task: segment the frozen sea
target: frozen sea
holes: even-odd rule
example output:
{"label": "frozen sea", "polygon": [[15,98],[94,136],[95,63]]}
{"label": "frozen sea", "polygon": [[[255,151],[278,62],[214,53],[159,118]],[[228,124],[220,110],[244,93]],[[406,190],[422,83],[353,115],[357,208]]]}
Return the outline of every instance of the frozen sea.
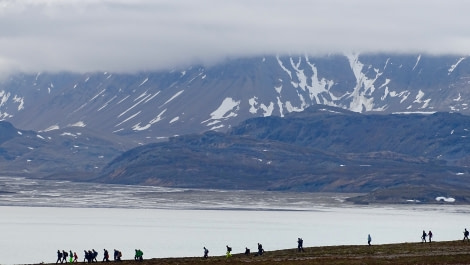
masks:
{"label": "frozen sea", "polygon": [[210,250],[209,255],[224,255],[226,245],[232,246],[234,253],[243,252],[246,246],[255,252],[258,243],[262,244],[266,251],[296,247],[297,237],[303,237],[305,247],[331,245],[358,245],[367,243],[367,235],[371,234],[373,244],[378,244],[419,241],[423,230],[432,230],[436,241],[461,239],[463,230],[470,227],[469,221],[470,206],[457,206],[450,203],[445,205],[353,205],[343,200],[352,194],[312,193],[294,193],[177,189],[153,187],[77,183],[58,181],[33,180],[23,178],[0,177],[0,264],[54,263],[57,250],[74,251],[79,255],[79,261],[83,261],[83,250],[96,249],[99,253],[98,260],[102,259],[103,249],[122,251],[124,259],[132,259],[136,248],[142,249],[146,258],[194,256],[202,256],[204,246]]}

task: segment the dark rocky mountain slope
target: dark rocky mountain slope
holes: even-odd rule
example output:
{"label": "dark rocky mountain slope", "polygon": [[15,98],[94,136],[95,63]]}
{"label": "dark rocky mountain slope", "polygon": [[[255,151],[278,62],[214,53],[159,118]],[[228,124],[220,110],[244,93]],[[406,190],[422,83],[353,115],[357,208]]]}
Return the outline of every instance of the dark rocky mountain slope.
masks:
{"label": "dark rocky mountain slope", "polygon": [[308,191],[352,192],[377,192],[381,190],[414,190],[418,188],[427,195],[446,192],[460,195],[461,202],[470,199],[464,191],[470,187],[468,156],[470,151],[469,140],[470,117],[459,114],[405,115],[364,115],[329,107],[317,107],[281,118],[274,117],[256,118],[247,120],[227,133],[208,132],[201,135],[190,135],[171,138],[168,142],[147,145],[127,151],[111,162],[96,181],[112,183],[155,185],[176,187]]}
{"label": "dark rocky mountain slope", "polygon": [[0,122],[0,169],[1,175],[22,176],[37,178],[67,179],[78,181],[85,181],[95,177],[109,161],[134,145],[114,135],[107,135],[102,133],[98,133],[85,128],[77,127],[72,127],[45,132],[39,132],[20,130],[13,127],[9,122]]}

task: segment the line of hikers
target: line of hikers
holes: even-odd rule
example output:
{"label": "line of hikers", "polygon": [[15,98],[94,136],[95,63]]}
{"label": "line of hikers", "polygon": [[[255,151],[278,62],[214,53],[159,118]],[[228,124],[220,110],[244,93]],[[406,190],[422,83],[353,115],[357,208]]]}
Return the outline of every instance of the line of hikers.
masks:
{"label": "line of hikers", "polygon": [[425,232],[425,230],[423,230],[421,238],[423,240],[420,242],[424,243],[422,242],[427,242],[426,240],[427,236],[429,238],[429,242],[432,242],[432,239],[433,235],[431,230],[430,229],[428,233]]}
{"label": "line of hikers", "polygon": [[[56,263],[71,263],[78,262],[78,256],[76,252],[61,250],[63,251],[57,250],[57,259]],[[92,263],[97,261],[98,252],[93,249],[92,250],[84,251],[84,262]],[[432,242],[433,235],[431,229],[427,234],[424,229],[421,236],[422,242]],[[134,260],[139,261],[143,261],[143,252],[139,249],[135,249],[135,253]],[[304,252],[303,243],[303,239],[298,237],[297,242],[297,248],[298,252]],[[121,261],[122,255],[121,251],[114,249],[114,261]],[[264,254],[264,250],[262,244],[258,243],[258,250],[255,256],[260,256]],[[103,262],[109,262],[109,255],[108,251],[104,248],[103,257]],[[226,245],[226,257],[228,258],[232,256],[232,247]],[[470,235],[469,231],[465,228],[463,233],[464,235],[463,241],[468,240],[470,243],[469,235]],[[209,250],[205,247],[203,247],[204,253],[203,258],[209,258]],[[251,253],[249,248],[245,247],[244,255],[250,255]],[[369,233],[367,239],[369,247],[371,244],[372,239]]]}
{"label": "line of hikers", "polygon": [[[421,241],[422,243],[427,242],[432,242],[432,239],[433,235],[431,229],[427,234],[424,229],[421,237],[422,241]],[[470,241],[469,236],[469,231],[465,228],[463,232],[464,236],[463,241],[468,240],[466,241]],[[425,239],[428,238],[428,241]]]}
{"label": "line of hikers", "polygon": [[[258,250],[255,256],[259,256],[263,255],[265,251],[264,250],[262,244],[258,243],[257,244],[258,246]],[[231,252],[233,248],[227,245],[226,246],[226,257],[228,258],[232,256]],[[204,258],[208,258],[208,255],[209,251],[205,246],[204,249]],[[251,253],[251,252],[249,248],[245,247],[245,251],[244,254],[246,255],[250,255]]]}
{"label": "line of hikers", "polygon": [[[60,262],[61,263],[66,263],[71,262],[69,263],[78,262],[78,255],[74,251],[73,254],[71,250],[68,252],[64,250],[60,251],[59,249],[57,252],[57,259],[56,264]],[[68,259],[69,256],[69,261]]]}
{"label": "line of hikers", "polygon": [[[67,262],[73,263],[78,262],[78,255],[70,250],[69,252],[57,250],[57,259],[56,263],[69,263]],[[94,262],[98,262],[97,258],[99,253],[94,249],[91,250],[84,250],[84,258],[83,262],[93,263]],[[143,251],[139,249],[135,249],[135,253],[134,260],[139,261],[143,261]],[[114,258],[113,256],[114,261],[121,261],[122,256],[122,252],[118,250],[114,249]],[[103,252],[103,258],[102,262],[110,262],[108,250],[104,249]]]}
{"label": "line of hikers", "polygon": [[[421,238],[423,243],[424,242],[432,242],[433,234],[431,230],[427,233],[424,229]],[[304,252],[303,243],[303,239],[298,237],[297,242],[297,251],[300,252]],[[469,235],[470,237],[470,232],[465,228],[463,234],[464,232],[464,236],[463,241],[467,241],[470,242]],[[258,253],[254,255],[257,256],[264,254],[264,250],[261,244],[259,242],[258,244]],[[228,258],[232,256],[231,254],[232,248],[227,245],[226,248],[227,248],[226,257]],[[372,238],[370,234],[367,235],[367,236],[367,243],[370,247],[371,245]],[[204,248],[204,258],[208,257],[209,250],[205,247]],[[245,255],[250,255],[250,249],[246,248],[245,249]],[[426,240],[428,237],[429,241]]]}

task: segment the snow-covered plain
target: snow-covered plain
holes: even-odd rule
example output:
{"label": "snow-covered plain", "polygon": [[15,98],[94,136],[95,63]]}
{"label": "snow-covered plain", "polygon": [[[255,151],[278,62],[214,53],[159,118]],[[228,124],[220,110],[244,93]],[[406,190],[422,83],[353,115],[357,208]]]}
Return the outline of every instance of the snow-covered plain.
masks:
{"label": "snow-covered plain", "polygon": [[246,246],[254,251],[258,243],[262,243],[266,251],[287,248],[295,248],[298,236],[304,238],[304,246],[363,244],[367,243],[367,234],[371,234],[374,244],[420,241],[422,230],[432,230],[436,241],[461,239],[463,229],[467,228],[470,206],[442,205],[388,205],[358,206],[344,202],[344,198],[351,195],[345,194],[278,193],[270,192],[172,189],[150,187],[109,185],[32,180],[20,178],[0,177],[0,264],[55,263],[57,250],[75,251],[83,261],[83,250],[96,249],[99,253],[98,259],[102,259],[103,249],[123,251],[123,259],[132,259],[136,248],[143,249],[144,258],[186,256],[202,256],[204,246],[210,250],[210,255],[223,255],[227,244],[233,247],[234,253],[243,252]]}

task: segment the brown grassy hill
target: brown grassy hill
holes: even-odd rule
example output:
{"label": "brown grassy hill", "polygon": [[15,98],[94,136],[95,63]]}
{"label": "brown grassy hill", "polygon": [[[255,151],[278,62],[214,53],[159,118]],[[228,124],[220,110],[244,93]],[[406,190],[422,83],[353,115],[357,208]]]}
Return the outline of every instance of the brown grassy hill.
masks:
{"label": "brown grassy hill", "polygon": [[319,264],[326,265],[330,264],[335,265],[346,264],[350,265],[361,264],[373,264],[377,265],[386,264],[418,264],[422,265],[433,264],[470,264],[470,242],[464,242],[460,241],[433,242],[431,243],[412,243],[390,244],[367,246],[333,246],[305,248],[305,252],[297,252],[297,249],[292,249],[272,251],[268,251],[262,256],[235,254],[230,258],[218,256],[205,259],[201,257],[175,258],[160,258],[148,259],[141,262],[126,260],[118,263],[121,265],[178,265],[241,264],[266,265],[278,264],[287,265]]}

